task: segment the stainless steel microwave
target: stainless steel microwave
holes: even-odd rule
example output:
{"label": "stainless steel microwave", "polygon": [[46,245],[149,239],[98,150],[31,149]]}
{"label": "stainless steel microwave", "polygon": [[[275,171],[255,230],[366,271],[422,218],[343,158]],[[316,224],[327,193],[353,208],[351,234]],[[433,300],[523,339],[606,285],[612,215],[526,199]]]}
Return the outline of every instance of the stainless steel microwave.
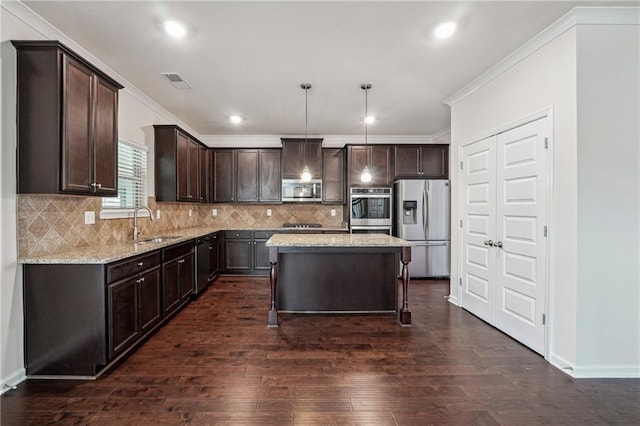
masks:
{"label": "stainless steel microwave", "polygon": [[321,202],[322,198],[322,185],[321,180],[318,179],[307,182],[303,182],[298,179],[282,179],[282,202]]}

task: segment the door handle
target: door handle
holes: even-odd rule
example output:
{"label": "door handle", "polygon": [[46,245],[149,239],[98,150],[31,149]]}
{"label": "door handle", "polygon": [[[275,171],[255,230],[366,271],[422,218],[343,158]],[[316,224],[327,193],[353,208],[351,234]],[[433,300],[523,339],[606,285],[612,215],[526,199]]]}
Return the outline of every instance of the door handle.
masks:
{"label": "door handle", "polygon": [[503,247],[503,243],[501,241],[497,241],[495,244],[496,247],[501,248]]}
{"label": "door handle", "polygon": [[484,245],[492,247],[494,246],[494,242],[491,240],[486,240],[485,242],[484,240]]}

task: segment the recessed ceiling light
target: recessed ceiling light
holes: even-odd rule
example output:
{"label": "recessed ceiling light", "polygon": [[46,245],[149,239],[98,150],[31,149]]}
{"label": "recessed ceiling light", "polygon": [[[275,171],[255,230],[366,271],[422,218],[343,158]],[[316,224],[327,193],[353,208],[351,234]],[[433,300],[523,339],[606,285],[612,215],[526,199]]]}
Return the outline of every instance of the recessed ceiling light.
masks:
{"label": "recessed ceiling light", "polygon": [[375,122],[376,118],[373,116],[368,116],[364,118],[365,123],[367,124],[371,124]]}
{"label": "recessed ceiling light", "polygon": [[166,20],[163,25],[166,32],[170,35],[175,38],[183,38],[186,34],[186,29],[184,25],[176,21],[170,20]]}
{"label": "recessed ceiling light", "polygon": [[240,116],[234,115],[232,117],[231,115],[229,119],[231,123],[236,124],[240,124],[242,122],[242,118]]}
{"label": "recessed ceiling light", "polygon": [[441,39],[445,39],[449,37],[455,32],[456,28],[456,23],[454,22],[446,22],[437,27],[434,32],[436,38]]}

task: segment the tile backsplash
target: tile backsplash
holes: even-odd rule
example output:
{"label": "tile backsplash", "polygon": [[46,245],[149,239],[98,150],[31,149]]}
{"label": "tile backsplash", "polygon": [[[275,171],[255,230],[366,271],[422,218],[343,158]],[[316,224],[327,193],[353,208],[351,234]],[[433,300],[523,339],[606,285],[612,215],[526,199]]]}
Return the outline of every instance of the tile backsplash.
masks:
{"label": "tile backsplash", "polygon": [[[111,244],[131,240],[133,231],[133,219],[99,219],[102,201],[101,197],[90,197],[59,195],[18,194],[18,253],[20,257],[36,256],[67,251],[73,249],[100,244]],[[160,218],[152,222],[146,217],[139,217],[138,226],[142,231],[142,236],[151,236],[199,226],[213,226],[226,229],[253,227],[277,228],[288,222],[320,223],[326,227],[338,227],[343,225],[343,206],[337,205],[303,204],[279,204],[271,205],[156,203],[154,197],[149,197],[149,207],[155,212],[160,209]],[[96,217],[95,224],[85,225],[84,216],[85,211],[94,211]],[[336,216],[331,216],[331,209],[336,209]],[[217,209],[217,215],[213,216],[212,209]],[[271,210],[272,216],[267,216],[267,209]]]}

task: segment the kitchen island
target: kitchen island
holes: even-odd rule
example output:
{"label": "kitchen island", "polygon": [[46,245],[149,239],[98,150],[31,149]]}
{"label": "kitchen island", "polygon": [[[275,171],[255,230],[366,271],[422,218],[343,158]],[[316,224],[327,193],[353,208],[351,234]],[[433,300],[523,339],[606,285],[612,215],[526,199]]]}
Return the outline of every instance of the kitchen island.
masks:
{"label": "kitchen island", "polygon": [[[411,312],[408,305],[408,264],[411,259],[411,242],[384,234],[278,234],[271,237],[265,244],[269,249],[271,300],[268,321],[268,327],[278,327],[277,311],[299,313],[339,313],[343,314],[384,313],[396,313],[402,325],[411,325]],[[402,302],[398,304],[398,258],[402,264]]]}

